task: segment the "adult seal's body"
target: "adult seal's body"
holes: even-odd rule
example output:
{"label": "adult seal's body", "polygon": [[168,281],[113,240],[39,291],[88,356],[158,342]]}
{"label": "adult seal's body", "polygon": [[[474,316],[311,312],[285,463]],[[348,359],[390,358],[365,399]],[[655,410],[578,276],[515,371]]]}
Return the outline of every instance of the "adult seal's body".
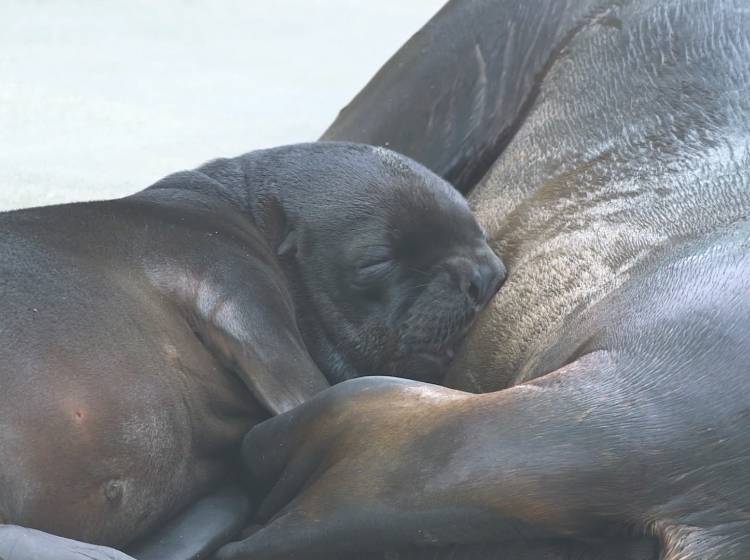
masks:
{"label": "adult seal's body", "polygon": [[133,547],[133,543],[232,476],[240,437],[258,421],[296,406],[337,381],[372,372],[412,372],[419,376],[443,372],[454,345],[503,280],[504,270],[461,196],[442,180],[414,162],[383,149],[343,143],[324,143],[285,147],[212,162],[196,170],[173,174],[140,193],[120,200],[30,209],[0,214],[0,288],[3,308],[0,322],[0,554],[3,560],[125,559],[124,554],[100,545],[130,548],[138,558],[178,559],[204,555],[243,526],[248,505],[238,492],[224,490],[195,504],[148,543]]}
{"label": "adult seal's body", "polygon": [[[279,481],[264,512],[270,524],[243,543],[225,549],[224,559],[239,551],[259,560],[306,550],[305,558],[322,557],[347,546],[433,545],[524,537],[588,539],[627,530],[657,538],[663,557],[670,560],[744,559],[750,557],[750,383],[750,48],[750,12],[743,1],[642,1],[626,2],[452,2],[376,77],[325,136],[385,143],[411,154],[445,174],[465,163],[481,166],[483,152],[494,161],[469,196],[494,245],[509,265],[509,281],[470,334],[445,382],[454,389],[383,379],[343,384],[291,413],[254,429],[246,441],[251,447],[281,438],[289,444],[271,460],[247,459],[250,471],[263,480]],[[366,430],[387,432],[376,451],[350,445],[353,434]],[[490,557],[468,548],[419,553],[425,558]],[[324,419],[331,408],[348,410],[336,431]],[[565,558],[578,554],[552,545],[536,557]],[[613,558],[622,545],[612,543],[595,557]],[[441,156],[443,138],[457,146]],[[534,558],[515,547],[509,557]],[[498,545],[490,555],[506,553],[508,545]],[[472,182],[454,174],[468,191]]]}

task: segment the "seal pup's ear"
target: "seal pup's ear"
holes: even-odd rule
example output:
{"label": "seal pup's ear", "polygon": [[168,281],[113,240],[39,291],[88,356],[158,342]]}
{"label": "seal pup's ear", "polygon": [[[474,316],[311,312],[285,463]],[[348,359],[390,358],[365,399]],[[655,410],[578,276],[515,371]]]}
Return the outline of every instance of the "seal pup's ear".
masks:
{"label": "seal pup's ear", "polygon": [[289,255],[293,256],[297,248],[297,234],[280,201],[274,197],[270,197],[262,200],[258,203],[259,215],[256,221],[261,224],[261,228],[272,249],[275,249],[276,255],[282,257]]}
{"label": "seal pup's ear", "polygon": [[284,238],[280,244],[277,249],[277,256],[285,256],[296,253],[297,247],[297,232],[293,229],[289,229],[285,234]]}

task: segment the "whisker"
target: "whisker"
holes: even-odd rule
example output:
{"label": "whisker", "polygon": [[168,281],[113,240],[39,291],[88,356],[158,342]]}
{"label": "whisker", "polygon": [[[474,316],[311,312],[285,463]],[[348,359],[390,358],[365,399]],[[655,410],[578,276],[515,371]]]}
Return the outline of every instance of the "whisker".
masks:
{"label": "whisker", "polygon": [[411,267],[408,267],[407,265],[406,269],[412,272],[419,274],[423,276],[429,276],[430,274],[431,273]]}

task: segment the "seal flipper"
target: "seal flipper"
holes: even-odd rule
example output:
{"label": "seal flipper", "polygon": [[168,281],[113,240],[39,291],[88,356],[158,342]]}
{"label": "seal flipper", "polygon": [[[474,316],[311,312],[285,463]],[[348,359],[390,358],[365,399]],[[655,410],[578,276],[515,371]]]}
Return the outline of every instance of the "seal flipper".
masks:
{"label": "seal flipper", "polygon": [[195,333],[206,347],[229,369],[236,372],[260,404],[272,415],[283,413],[308,400],[321,391],[329,387],[329,383],[310,356],[305,346],[298,328],[291,297],[275,264],[230,253],[217,256],[217,264],[208,277],[201,279],[195,289],[186,296],[178,292],[174,294],[188,310]]}
{"label": "seal flipper", "polygon": [[159,530],[130,548],[129,552],[136,560],[196,560],[208,557],[221,546],[237,536],[244,527],[250,511],[250,502],[239,486],[230,485],[198,501],[174,518]]}
{"label": "seal flipper", "polygon": [[282,413],[308,400],[331,385],[308,353],[299,329],[291,293],[271,247],[261,242],[254,246],[246,240],[215,235],[189,260],[180,267],[167,267],[150,272],[150,279],[154,286],[182,310],[185,319],[198,340],[227,370],[235,373],[270,415]]}

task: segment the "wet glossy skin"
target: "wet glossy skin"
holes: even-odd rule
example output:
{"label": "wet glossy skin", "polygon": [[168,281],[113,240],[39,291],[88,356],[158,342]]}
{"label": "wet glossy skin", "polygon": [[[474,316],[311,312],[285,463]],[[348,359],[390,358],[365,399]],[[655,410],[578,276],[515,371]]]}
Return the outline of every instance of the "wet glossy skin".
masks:
{"label": "wet glossy skin", "polygon": [[[465,200],[448,184],[416,163],[383,149],[341,143],[293,145],[211,162],[196,170],[172,174],[139,194],[119,200],[38,208],[0,214],[0,289],[3,301],[0,332],[0,556],[5,560],[122,559],[124,554],[88,543],[132,548],[139,557],[178,560],[204,556],[242,528],[249,505],[237,488],[198,502],[170,524],[163,525],[181,509],[237,475],[237,447],[246,431],[260,420],[295,407],[338,380],[392,368],[431,372],[445,370],[444,358],[503,281],[505,268],[489,247]],[[161,533],[136,546],[133,542],[160,527]]]}
{"label": "wet glossy skin", "polygon": [[[517,33],[512,23],[534,27],[534,15],[549,17],[557,3],[541,1],[531,15],[513,2],[452,3],[393,60],[330,128],[325,137],[387,142],[446,174],[462,162],[480,167],[478,154],[496,152],[488,172],[469,197],[509,270],[509,280],[473,329],[445,380],[449,386],[474,392],[511,388],[481,396],[384,379],[348,384],[250,432],[249,447],[284,438],[290,444],[264,458],[247,458],[249,470],[275,487],[262,511],[269,524],[243,544],[225,549],[223,558],[288,558],[304,548],[306,558],[327,557],[334,551],[380,546],[431,545],[524,537],[600,537],[625,528],[657,536],[664,559],[744,559],[750,555],[748,393],[750,301],[750,100],[750,14],[744,1],[576,2],[541,35]],[[610,552],[548,542],[510,549],[514,558],[615,558],[624,553],[621,541]],[[497,96],[503,91],[521,91],[516,98],[491,98],[513,118],[471,119],[478,91]],[[476,547],[402,553],[402,558],[476,558]],[[429,123],[440,122],[460,146],[443,154]],[[497,68],[485,85],[470,54],[474,48],[483,53],[486,68]],[[356,434],[382,433],[377,452],[363,446]],[[507,64],[486,57],[495,43],[495,57],[523,53],[524,61]],[[441,49],[446,28],[455,47],[456,59]],[[336,431],[325,423],[333,409],[344,419]],[[512,130],[513,137],[501,154],[497,138]],[[632,551],[634,559],[656,557],[648,547]],[[501,18],[514,32],[498,33],[493,18]],[[409,76],[433,75],[429,88]],[[424,96],[443,101],[430,107]]]}

